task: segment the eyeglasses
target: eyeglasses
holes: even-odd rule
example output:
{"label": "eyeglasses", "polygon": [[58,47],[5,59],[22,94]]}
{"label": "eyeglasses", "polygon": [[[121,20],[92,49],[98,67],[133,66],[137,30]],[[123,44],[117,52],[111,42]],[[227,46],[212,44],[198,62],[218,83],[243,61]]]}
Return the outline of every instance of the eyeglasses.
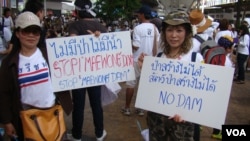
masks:
{"label": "eyeglasses", "polygon": [[26,27],[28,28],[20,29],[21,34],[25,36],[26,36],[32,33],[34,36],[40,36],[41,32],[41,28],[39,27]]}

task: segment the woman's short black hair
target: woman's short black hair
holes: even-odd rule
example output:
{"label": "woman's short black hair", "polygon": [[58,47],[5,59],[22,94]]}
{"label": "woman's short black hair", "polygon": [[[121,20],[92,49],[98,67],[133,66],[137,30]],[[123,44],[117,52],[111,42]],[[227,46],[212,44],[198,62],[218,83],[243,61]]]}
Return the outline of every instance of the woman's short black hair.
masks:
{"label": "woman's short black hair", "polygon": [[247,26],[243,24],[244,25],[242,25],[238,28],[242,31],[241,36],[246,35],[244,34],[249,34],[249,30]]}
{"label": "woman's short black hair", "polygon": [[3,9],[3,14],[4,16],[8,13],[6,12],[9,12],[12,10],[10,8],[6,7]]}
{"label": "woman's short black hair", "polygon": [[44,4],[40,1],[42,0],[28,0],[26,3],[24,8],[22,12],[29,11],[35,14],[36,14],[40,11],[44,10]]}

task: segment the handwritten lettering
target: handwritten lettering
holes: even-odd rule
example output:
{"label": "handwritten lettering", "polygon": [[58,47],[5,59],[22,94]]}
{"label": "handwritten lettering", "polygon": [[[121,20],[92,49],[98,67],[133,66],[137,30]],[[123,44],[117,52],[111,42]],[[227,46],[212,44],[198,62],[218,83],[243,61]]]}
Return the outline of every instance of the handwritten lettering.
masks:
{"label": "handwritten lettering", "polygon": [[155,60],[151,65],[152,70],[154,71],[158,71],[172,73],[187,75],[195,76],[200,77],[202,73],[202,70],[205,68],[201,66],[201,65],[197,67],[194,66],[196,65],[189,63],[188,65],[184,65],[184,63],[180,62],[175,63],[171,60],[170,60],[166,63],[167,62],[161,63],[157,60]]}
{"label": "handwritten lettering", "polygon": [[119,52],[120,53],[113,54],[99,55],[88,57],[82,57],[84,56],[78,57],[73,58],[75,57],[65,59],[57,60],[53,63],[53,68],[55,71],[53,75],[57,78],[60,78],[64,76],[73,76],[83,72],[92,71],[96,71],[107,68],[119,67],[123,68],[126,67],[133,66],[133,56],[131,55],[126,55]]}
{"label": "handwritten lettering", "polygon": [[80,77],[81,81],[81,85],[84,86],[91,85],[95,85],[107,83],[112,82],[120,82],[117,80],[126,80],[128,78],[128,74],[130,71],[129,69],[128,71],[118,72],[116,72],[105,74],[94,75],[84,76],[81,78]]}
{"label": "handwritten lettering", "polygon": [[184,94],[175,94],[170,92],[164,91],[166,92],[160,91],[159,96],[158,104],[169,105],[175,105],[176,107],[185,109],[190,110],[197,110],[195,111],[200,112],[202,108],[202,100],[203,99],[199,98],[188,96]]}
{"label": "handwritten lettering", "polygon": [[151,72],[153,73],[149,76],[148,80],[150,83],[154,83],[167,84],[180,87],[185,87],[189,88],[194,89],[205,91],[215,92],[216,90],[216,83],[218,82],[217,80],[213,80],[210,78],[204,75],[205,76],[198,77],[192,76],[194,77],[188,77],[185,75],[174,75],[170,73],[166,74],[158,74],[155,72]]}
{"label": "handwritten lettering", "polygon": [[64,41],[60,42],[63,44],[59,44],[59,43],[54,41],[50,42],[47,44],[49,48],[52,48],[55,57],[58,58],[70,56],[81,55],[89,54],[91,53],[108,52],[114,50],[122,49],[123,47],[122,39],[121,39],[113,34],[109,35],[103,35],[101,39],[97,40],[92,37],[85,39],[87,38],[75,38],[71,37],[71,39],[67,40],[63,40],[64,38],[61,39]]}
{"label": "handwritten lettering", "polygon": [[61,89],[72,88],[70,89],[74,88],[75,88],[75,87],[78,82],[78,81],[77,77],[73,77],[73,78],[68,80],[66,79],[59,81],[59,85]]}
{"label": "handwritten lettering", "polygon": [[51,79],[54,87],[54,91],[59,91],[92,86],[102,85],[106,83],[113,82],[119,82],[126,81],[134,79],[134,72],[133,63],[134,63],[132,51],[131,44],[130,32],[126,31],[122,31],[124,32],[102,33],[99,37],[95,37],[92,35],[83,35],[71,37],[66,37],[51,39],[46,39],[50,69],[51,69]]}

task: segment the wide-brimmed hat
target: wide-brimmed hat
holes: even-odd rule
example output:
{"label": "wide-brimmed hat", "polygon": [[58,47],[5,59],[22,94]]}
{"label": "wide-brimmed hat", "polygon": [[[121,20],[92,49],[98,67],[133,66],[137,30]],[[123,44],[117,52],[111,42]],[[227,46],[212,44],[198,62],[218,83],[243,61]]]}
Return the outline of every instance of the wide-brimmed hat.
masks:
{"label": "wide-brimmed hat", "polygon": [[206,18],[205,17],[201,10],[197,9],[195,9],[191,11],[189,15],[190,23],[195,26],[197,27],[197,33],[201,33],[206,30],[210,25],[211,27],[212,21],[210,19]]}
{"label": "wide-brimmed hat", "polygon": [[190,23],[188,15],[185,11],[173,11],[171,12],[167,15],[163,21],[163,23],[166,23],[170,25],[178,25],[186,23]]}

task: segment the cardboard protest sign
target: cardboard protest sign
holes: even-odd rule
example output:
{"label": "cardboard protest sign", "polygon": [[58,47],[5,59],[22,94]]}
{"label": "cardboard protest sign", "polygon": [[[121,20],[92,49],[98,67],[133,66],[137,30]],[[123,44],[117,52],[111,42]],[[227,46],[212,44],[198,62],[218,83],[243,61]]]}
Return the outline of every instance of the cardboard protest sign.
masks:
{"label": "cardboard protest sign", "polygon": [[219,129],[224,124],[230,95],[233,77],[234,69],[229,67],[220,66],[198,63],[181,61],[164,58],[151,57],[147,56],[144,59],[135,106],[139,108],[169,116],[179,114],[184,120]]}
{"label": "cardboard protest sign", "polygon": [[60,91],[93,86],[102,85],[108,83],[119,82],[131,80],[135,79],[133,64],[133,59],[131,41],[130,32],[128,31],[121,32],[103,33],[98,37],[93,36],[95,35],[88,35],[68,37],[48,39],[46,41],[50,68],[53,87],[55,92]]}

